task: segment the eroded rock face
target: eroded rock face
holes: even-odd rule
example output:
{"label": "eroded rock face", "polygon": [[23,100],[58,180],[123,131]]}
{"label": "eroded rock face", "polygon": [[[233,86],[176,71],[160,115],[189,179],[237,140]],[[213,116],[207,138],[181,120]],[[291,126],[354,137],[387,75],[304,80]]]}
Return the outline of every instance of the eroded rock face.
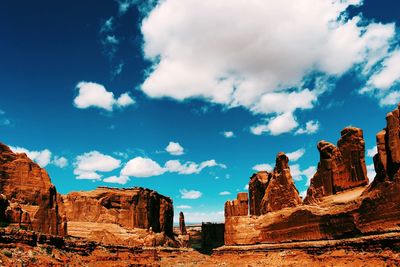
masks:
{"label": "eroded rock face", "polygon": [[8,214],[17,221],[18,213],[22,216],[22,223],[28,223],[28,217],[31,222],[32,230],[42,233],[56,235],[65,235],[63,227],[62,219],[59,213],[59,206],[62,205],[60,197],[56,190],[55,186],[51,184],[50,179],[46,171],[30,159],[24,153],[18,154],[11,151],[9,147],[0,143],[0,192],[13,204]]}
{"label": "eroded rock face", "polygon": [[320,141],[317,146],[320,156],[320,160],[316,174],[313,177],[305,199],[304,203],[308,204],[316,202],[322,197],[335,194],[342,191],[360,186],[364,186],[368,184],[368,180],[365,162],[365,143],[363,137],[363,133],[361,129],[353,127],[346,127],[341,132],[341,138],[339,139],[337,147],[329,142],[324,141]]}
{"label": "eroded rock face", "polygon": [[251,176],[249,184],[250,206],[250,215],[259,215],[289,207],[294,207],[302,203],[301,199],[295,186],[292,177],[290,173],[290,169],[288,164],[289,160],[285,154],[281,152],[276,156],[276,165],[273,172],[261,171]]}
{"label": "eroded rock face", "polygon": [[248,193],[242,192],[237,194],[237,199],[236,199],[232,201],[227,201],[225,204],[225,217],[238,216],[247,216],[248,214]]}
{"label": "eroded rock face", "polygon": [[184,216],[183,212],[180,212],[179,217],[179,222],[180,234],[182,235],[186,235],[187,233],[186,229]]}
{"label": "eroded rock face", "polygon": [[126,228],[138,228],[149,229],[156,233],[163,232],[172,237],[173,225],[173,207],[171,199],[161,195],[154,191],[138,187],[127,189],[99,187],[93,191],[81,192],[73,192],[63,196],[64,204],[64,211],[67,217],[68,221],[80,222],[109,223],[117,224]]}
{"label": "eroded rock face", "polygon": [[268,184],[263,198],[261,202],[261,214],[266,214],[264,213],[280,210],[284,208],[293,207],[300,205],[302,201],[296,188],[290,173],[290,169],[288,164],[289,160],[285,154],[281,152],[277,155],[276,160],[276,165],[274,169],[273,174]]}
{"label": "eroded rock face", "polygon": [[270,173],[266,171],[260,171],[260,172],[253,174],[250,179],[249,186],[250,211],[250,215],[261,215],[261,203],[268,185],[268,184],[272,177],[272,173]]}

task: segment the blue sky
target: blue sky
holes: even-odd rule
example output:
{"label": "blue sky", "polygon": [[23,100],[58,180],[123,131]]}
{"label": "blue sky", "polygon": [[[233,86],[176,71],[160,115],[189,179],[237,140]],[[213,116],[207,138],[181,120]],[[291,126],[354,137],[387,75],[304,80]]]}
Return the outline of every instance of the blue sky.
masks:
{"label": "blue sky", "polygon": [[[273,165],[277,152],[291,153],[292,171],[298,191],[305,192],[309,177],[314,173],[319,157],[315,144],[322,139],[336,143],[342,128],[350,125],[363,128],[367,151],[375,146],[375,135],[385,124],[384,117],[400,100],[399,81],[400,77],[399,22],[397,1],[323,1],[319,0],[285,1],[190,1],[122,1],[82,1],[73,5],[68,1],[28,1],[24,2],[2,1],[0,5],[0,140],[18,151],[26,152],[48,171],[59,192],[64,194],[72,191],[93,189],[98,186],[130,187],[135,186],[148,187],[173,198],[177,215],[181,209],[188,221],[221,221],[224,202],[243,190],[255,168]],[[365,156],[371,172],[372,158]]]}

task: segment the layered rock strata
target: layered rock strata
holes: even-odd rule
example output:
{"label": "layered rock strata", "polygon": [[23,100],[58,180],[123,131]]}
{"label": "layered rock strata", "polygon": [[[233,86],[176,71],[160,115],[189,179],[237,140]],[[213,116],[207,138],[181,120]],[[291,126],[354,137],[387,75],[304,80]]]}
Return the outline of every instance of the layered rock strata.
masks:
{"label": "layered rock strata", "polygon": [[373,182],[367,187],[361,186],[368,182],[364,168],[364,143],[361,130],[356,128],[347,128],[342,131],[342,137],[338,144],[338,148],[326,142],[320,142],[318,146],[321,154],[321,159],[318,170],[309,189],[306,203],[310,203],[314,205],[302,205],[292,208],[269,212],[260,216],[238,216],[225,218],[225,245],[245,245],[261,243],[275,243],[301,241],[338,239],[400,231],[400,178],[400,113],[398,108],[386,116],[387,125],[385,129],[377,134],[377,141],[378,153],[374,158],[374,165],[377,174]]}
{"label": "layered rock strata", "polygon": [[64,236],[66,233],[62,217],[59,212],[60,207],[62,204],[60,195],[57,192],[55,187],[51,182],[50,178],[46,171],[30,159],[23,153],[13,153],[10,148],[5,145],[0,143],[0,193],[10,202],[6,212],[6,223],[23,225],[32,229],[37,232],[54,235]]}
{"label": "layered rock strata", "polygon": [[69,222],[85,222],[101,224],[116,224],[124,228],[132,229],[137,228],[147,229],[158,234],[162,232],[169,236],[173,236],[173,207],[171,199],[159,194],[155,191],[139,187],[124,189],[100,187],[92,191],[80,192],[73,192],[63,196],[64,204],[64,211]]}
{"label": "layered rock strata", "polygon": [[273,172],[261,171],[251,176],[249,184],[250,215],[259,215],[289,207],[294,207],[302,203],[301,199],[293,181],[288,163],[290,159],[282,152],[276,156],[276,164]]}
{"label": "layered rock strata", "polygon": [[341,132],[341,137],[338,142],[338,147],[326,141],[320,141],[317,146],[320,156],[320,160],[317,171],[311,180],[310,186],[307,191],[307,195],[304,201],[307,204],[314,203],[320,200],[322,197],[335,194],[339,192],[360,186],[364,186],[368,184],[368,180],[365,162],[365,144],[362,130],[354,127],[346,127]]}

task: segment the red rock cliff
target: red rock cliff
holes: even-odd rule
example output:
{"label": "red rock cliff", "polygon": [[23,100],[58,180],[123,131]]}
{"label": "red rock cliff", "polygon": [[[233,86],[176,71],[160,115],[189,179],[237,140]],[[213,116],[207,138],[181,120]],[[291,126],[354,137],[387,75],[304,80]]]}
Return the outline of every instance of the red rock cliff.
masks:
{"label": "red rock cliff", "polygon": [[238,216],[247,216],[248,214],[248,193],[242,192],[237,194],[237,199],[236,199],[232,201],[227,201],[225,204],[225,217]]}
{"label": "red rock cliff", "polygon": [[[8,218],[12,220],[23,215],[23,221],[28,224],[28,217],[31,222],[32,229],[38,232],[55,235],[65,236],[66,232],[62,218],[59,213],[59,206],[62,205],[60,197],[51,181],[46,171],[30,159],[24,153],[18,154],[11,151],[9,147],[0,143],[0,193],[4,195],[11,203],[8,214]],[[9,223],[20,223],[12,221]]]}
{"label": "red rock cliff", "polygon": [[290,173],[290,169],[288,164],[289,160],[285,154],[281,152],[276,156],[276,165],[272,173],[266,171],[262,171],[255,174],[250,178],[249,186],[250,204],[250,215],[259,215],[289,207],[294,207],[302,203],[301,199],[295,186],[292,177]]}
{"label": "red rock cliff", "polygon": [[100,187],[92,191],[80,192],[73,192],[63,196],[64,202],[64,210],[67,217],[68,221],[80,222],[109,223],[117,224],[123,227],[130,228],[139,228],[148,229],[152,228],[152,232],[165,232],[167,235],[172,236],[173,226],[173,207],[171,198],[160,195],[155,191],[138,187],[128,189],[124,189]]}
{"label": "red rock cliff", "polygon": [[341,137],[338,142],[338,147],[326,141],[320,141],[317,146],[320,153],[320,160],[317,171],[311,180],[311,184],[308,190],[304,203],[309,204],[318,201],[321,197],[335,194],[348,189],[360,186],[364,186],[368,184],[368,180],[365,162],[365,143],[363,137],[363,133],[361,129],[353,127],[346,127],[341,132]]}

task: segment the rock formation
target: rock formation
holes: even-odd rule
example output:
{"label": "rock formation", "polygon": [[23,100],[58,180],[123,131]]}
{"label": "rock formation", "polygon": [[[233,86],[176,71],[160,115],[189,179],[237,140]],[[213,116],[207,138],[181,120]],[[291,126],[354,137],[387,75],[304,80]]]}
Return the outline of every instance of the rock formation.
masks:
{"label": "rock formation", "polygon": [[330,143],[325,141],[320,141],[317,146],[320,154],[320,160],[317,171],[311,180],[311,184],[308,190],[304,203],[308,204],[318,202],[321,197],[335,194],[345,190],[360,186],[364,186],[368,184],[368,180],[364,156],[365,154],[365,143],[363,137],[363,133],[361,129],[353,127],[346,127],[341,132],[341,138],[339,139],[337,147]]}
{"label": "rock formation", "polygon": [[261,171],[259,172],[254,174],[250,177],[249,188],[250,210],[250,215],[261,215],[261,203],[265,193],[268,183],[271,179],[273,174],[266,171]]}
{"label": "rock formation", "polygon": [[232,201],[227,201],[225,204],[225,217],[238,216],[247,216],[248,214],[248,193],[242,192],[237,194],[237,199],[236,199]]}
{"label": "rock formation", "polygon": [[[99,187],[93,191],[79,192],[73,192],[63,196],[64,204],[64,211],[69,222],[85,222],[109,224],[116,224],[126,228],[139,228],[151,230],[156,233],[162,232],[169,236],[172,236],[173,230],[173,208],[171,199],[159,194],[155,191],[138,187],[127,189]],[[73,229],[68,225],[69,229]]]}
{"label": "rock formation", "polygon": [[33,230],[42,233],[65,236],[62,219],[59,213],[59,208],[62,203],[54,185],[52,185],[49,177],[46,171],[30,159],[24,153],[18,154],[11,151],[9,147],[0,143],[0,191],[10,203],[7,209],[6,214],[9,223],[15,223],[27,226],[31,224]]}
{"label": "rock formation", "polygon": [[[320,161],[317,172],[312,179],[305,202],[312,202],[316,205],[300,205],[292,208],[269,212],[260,216],[238,216],[225,218],[225,245],[245,245],[261,243],[273,243],[316,240],[339,239],[367,235],[400,232],[400,129],[399,124],[400,118],[399,108],[387,114],[387,127],[376,135],[378,152],[374,157],[374,164],[377,175],[374,180],[368,187],[364,187],[368,182],[366,175],[364,157],[364,142],[361,129],[351,127],[346,128],[341,132],[342,136],[337,147],[323,140],[317,145],[320,152]],[[258,175],[252,177],[260,181],[251,181],[250,184],[264,184]]]}
{"label": "rock formation", "polygon": [[302,203],[290,173],[290,169],[288,164],[289,158],[282,152],[276,156],[276,165],[272,173],[265,171],[261,171],[253,175],[250,179],[249,185],[250,205],[250,215],[259,215],[289,207],[294,207]]}
{"label": "rock formation", "polygon": [[179,217],[179,224],[180,234],[182,235],[186,235],[187,233],[185,225],[185,221],[183,212],[180,212]]}

